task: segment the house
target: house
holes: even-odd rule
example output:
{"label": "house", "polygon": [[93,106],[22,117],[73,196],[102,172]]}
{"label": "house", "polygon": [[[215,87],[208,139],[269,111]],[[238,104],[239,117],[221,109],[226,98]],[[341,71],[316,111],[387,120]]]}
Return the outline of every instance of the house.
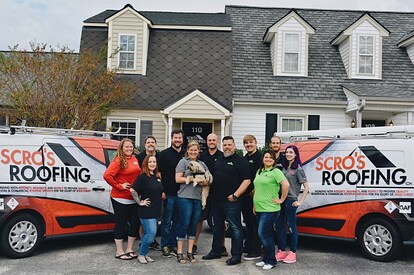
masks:
{"label": "house", "polygon": [[138,145],[142,143],[142,138],[149,134],[155,134],[161,148],[169,145],[168,136],[172,128],[182,128],[193,138],[212,130],[220,137],[229,134],[234,136],[239,148],[244,134],[253,134],[258,138],[259,146],[263,146],[275,132],[314,129],[329,129],[349,127],[362,127],[413,124],[414,98],[414,13],[396,12],[375,12],[309,9],[266,8],[238,6],[226,6],[225,13],[199,13],[141,12],[128,5],[120,10],[107,10],[84,21],[80,50],[106,45],[108,49],[108,69],[120,68],[120,76],[137,87],[134,100],[125,103],[122,109],[113,110],[107,118],[108,126],[125,128],[124,135],[134,137]]}
{"label": "house", "polygon": [[137,145],[142,146],[147,135],[154,135],[157,139],[159,149],[169,146],[169,137],[172,129],[180,128],[184,130],[187,137],[204,141],[209,133],[214,132],[220,137],[230,132],[232,101],[231,78],[231,55],[232,51],[231,24],[228,15],[221,13],[214,14],[200,13],[151,12],[137,11],[130,4],[119,10],[107,10],[84,21],[82,31],[80,52],[90,49],[97,50],[103,46],[107,47],[108,51],[107,65],[109,70],[117,69],[123,80],[136,86],[136,91],[131,100],[118,109],[112,110],[107,117],[107,126],[114,128],[122,127],[121,133],[117,138],[131,137]]}

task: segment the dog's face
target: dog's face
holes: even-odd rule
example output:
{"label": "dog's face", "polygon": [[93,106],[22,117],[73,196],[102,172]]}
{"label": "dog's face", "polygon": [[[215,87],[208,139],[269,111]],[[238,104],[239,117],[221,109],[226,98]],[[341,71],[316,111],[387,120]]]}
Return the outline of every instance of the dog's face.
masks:
{"label": "dog's face", "polygon": [[188,169],[193,173],[205,173],[205,170],[203,166],[199,163],[195,161],[190,161],[188,165]]}

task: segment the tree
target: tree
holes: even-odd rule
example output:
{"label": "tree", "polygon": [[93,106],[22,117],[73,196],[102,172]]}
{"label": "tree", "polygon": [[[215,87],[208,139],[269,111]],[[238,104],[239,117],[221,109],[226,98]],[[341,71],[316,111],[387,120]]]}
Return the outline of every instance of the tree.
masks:
{"label": "tree", "polygon": [[112,108],[128,101],[133,92],[133,88],[122,81],[114,71],[108,71],[105,63],[106,53],[83,52],[79,55],[65,47],[57,50],[50,47],[50,51],[46,51],[47,45],[31,43],[31,51],[22,51],[12,47],[9,52],[0,53],[0,106],[3,105],[2,111],[11,110],[12,117],[16,123],[22,120],[26,120],[29,126],[62,128],[93,129],[95,124],[101,120],[103,116],[107,115]]}

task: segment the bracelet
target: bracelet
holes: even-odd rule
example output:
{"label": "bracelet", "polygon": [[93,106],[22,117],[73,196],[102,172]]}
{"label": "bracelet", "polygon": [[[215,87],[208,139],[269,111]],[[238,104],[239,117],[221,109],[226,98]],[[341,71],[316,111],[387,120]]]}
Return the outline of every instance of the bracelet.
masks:
{"label": "bracelet", "polygon": [[237,202],[238,198],[233,192],[232,197],[235,202],[236,200]]}

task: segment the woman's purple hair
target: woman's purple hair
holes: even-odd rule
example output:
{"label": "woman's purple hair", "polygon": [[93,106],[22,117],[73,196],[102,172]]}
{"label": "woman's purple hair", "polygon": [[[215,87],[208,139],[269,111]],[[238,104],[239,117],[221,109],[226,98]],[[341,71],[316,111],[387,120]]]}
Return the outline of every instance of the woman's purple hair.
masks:
{"label": "woman's purple hair", "polygon": [[[285,151],[286,153],[286,150],[291,148],[294,152],[295,152],[296,156],[290,167],[292,169],[296,169],[301,166],[302,166],[302,162],[301,161],[299,152],[298,148],[294,145],[290,145],[288,146],[287,146]],[[288,168],[289,163],[288,161],[286,165]]]}

